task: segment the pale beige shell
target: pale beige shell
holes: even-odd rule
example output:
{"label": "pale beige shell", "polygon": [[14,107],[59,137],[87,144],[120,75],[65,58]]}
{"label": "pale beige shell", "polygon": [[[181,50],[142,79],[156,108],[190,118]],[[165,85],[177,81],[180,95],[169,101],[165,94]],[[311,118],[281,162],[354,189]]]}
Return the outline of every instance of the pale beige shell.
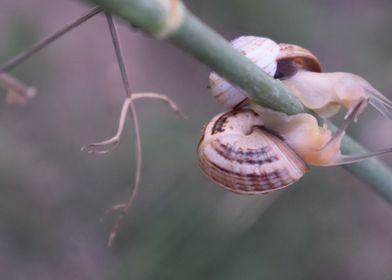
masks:
{"label": "pale beige shell", "polygon": [[[321,72],[321,65],[316,56],[306,49],[296,45],[284,44],[279,44],[268,38],[252,36],[242,36],[230,42],[232,46],[248,58],[269,75],[276,78],[282,78],[294,75],[297,69],[304,69],[310,71]],[[211,73],[209,79],[209,87],[212,94],[218,101],[222,105],[229,108],[233,108],[239,105],[247,98],[247,94],[239,88],[234,86],[215,73]]]}
{"label": "pale beige shell", "polygon": [[[276,61],[280,51],[279,45],[272,40],[267,38],[251,36],[242,36],[230,42],[233,48],[239,51],[267,73],[268,75],[273,76],[276,72],[277,65]],[[224,79],[215,73],[211,73],[209,77],[209,87],[212,94],[218,101],[222,105],[229,108],[233,108],[242,102],[247,98],[247,94],[239,88],[232,85]]]}
{"label": "pale beige shell", "polygon": [[198,147],[198,153],[199,163],[204,173],[217,184],[233,192],[243,194],[256,194],[265,193],[288,186],[300,179],[307,170],[307,166],[301,158],[279,137],[264,128],[262,120],[259,115],[249,109],[236,109],[225,113],[221,114],[212,119],[203,130]]}

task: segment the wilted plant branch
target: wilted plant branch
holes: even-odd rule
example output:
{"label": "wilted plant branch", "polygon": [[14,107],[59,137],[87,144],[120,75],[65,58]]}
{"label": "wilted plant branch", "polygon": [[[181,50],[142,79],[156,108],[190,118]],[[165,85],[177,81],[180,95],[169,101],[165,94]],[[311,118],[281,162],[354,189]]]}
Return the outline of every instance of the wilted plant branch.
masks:
{"label": "wilted plant branch", "polygon": [[[185,118],[185,116],[176,104],[168,97],[162,94],[149,92],[141,93],[132,93],[129,81],[117,26],[111,14],[106,12],[106,16],[120,72],[126,95],[120,118],[118,131],[115,136],[107,140],[82,147],[82,151],[86,151],[92,153],[104,154],[115,149],[119,143],[124,127],[126,119],[126,113],[129,112],[133,123],[133,129],[135,136],[135,150],[136,156],[135,160],[136,166],[134,179],[128,199],[125,203],[115,205],[105,212],[105,217],[109,212],[116,211],[120,211],[110,233],[108,240],[109,247],[117,234],[119,227],[124,216],[131,206],[139,188],[140,182],[142,163],[140,129],[134,103],[135,99],[157,99],[166,102],[174,112]],[[0,86],[3,86],[7,92],[7,101],[23,103],[35,95],[35,89],[31,87],[27,87],[17,80],[4,72],[10,70],[29,58],[37,52],[47,46],[66,33],[72,30],[95,15],[103,11],[100,7],[94,7],[80,17],[72,21],[39,41],[29,48],[20,53],[6,62],[0,65]]]}
{"label": "wilted plant branch", "polygon": [[[122,205],[121,211],[114,224],[109,236],[108,245],[110,246],[117,234],[120,223],[126,213],[131,205],[138,191],[140,183],[141,171],[142,163],[141,144],[141,140],[139,124],[135,106],[133,102],[130,102],[128,109],[132,120],[132,128],[134,133],[135,143],[135,149],[136,159],[135,157],[136,168],[134,176],[134,180],[129,197],[126,203]],[[129,81],[126,66],[124,60],[121,44],[118,31],[113,18],[110,13],[106,12],[106,16],[110,31],[112,40],[114,47],[117,60],[120,70],[122,80],[124,85],[125,93],[128,98],[131,98],[132,92]]]}
{"label": "wilted plant branch", "polygon": [[[284,112],[290,115],[305,112],[314,114],[305,108],[298,99],[293,96],[279,81],[271,78],[255,65],[232,48],[228,42],[202,22],[185,8],[181,1],[175,0],[88,0],[119,16],[133,25],[157,38],[168,40],[178,47],[189,53],[233,84],[245,90],[255,102],[261,105],[275,110]],[[373,159],[362,162],[343,166],[358,178],[367,183],[387,201],[392,205],[392,171],[378,159]],[[346,154],[355,154],[366,153],[366,149],[346,135],[342,143],[342,152]]]}
{"label": "wilted plant branch", "polygon": [[120,212],[115,221],[108,239],[108,244],[110,247],[118,232],[122,219],[133,203],[140,185],[142,163],[141,140],[139,124],[134,101],[142,98],[157,99],[166,102],[173,110],[175,112],[181,115],[181,111],[175,103],[171,99],[164,95],[156,93],[144,92],[146,93],[133,93],[130,86],[127,70],[121,44],[121,42],[117,26],[112,16],[109,12],[106,12],[106,16],[120,72],[125,91],[126,97],[120,116],[119,125],[116,135],[108,140],[98,143],[93,143],[85,147],[90,151],[88,152],[103,153],[113,150],[119,142],[124,128],[127,110],[129,112],[132,120],[132,128],[134,133],[135,143],[135,163],[136,167],[133,182],[128,199],[125,203],[114,205],[109,211],[119,210]]}

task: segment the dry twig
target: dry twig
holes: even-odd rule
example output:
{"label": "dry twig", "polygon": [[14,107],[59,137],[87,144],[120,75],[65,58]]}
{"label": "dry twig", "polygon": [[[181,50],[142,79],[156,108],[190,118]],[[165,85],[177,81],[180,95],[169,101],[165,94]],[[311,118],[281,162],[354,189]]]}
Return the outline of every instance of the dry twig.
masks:
{"label": "dry twig", "polygon": [[24,104],[26,103],[36,95],[36,90],[34,87],[28,86],[24,84],[15,78],[7,74],[3,73],[1,74],[0,75],[0,84],[6,91],[6,102],[9,103]]}
{"label": "dry twig", "polygon": [[129,111],[132,120],[132,124],[135,140],[135,148],[136,156],[135,160],[136,166],[134,178],[129,197],[126,203],[114,205],[107,213],[113,210],[119,210],[120,212],[113,226],[108,239],[108,246],[110,246],[117,235],[122,219],[131,206],[138,191],[140,184],[142,162],[141,143],[140,131],[138,119],[134,103],[133,101],[140,98],[152,98],[162,100],[169,104],[174,111],[181,114],[181,113],[177,105],[165,95],[154,93],[132,93],[129,81],[126,67],[120,40],[118,30],[113,18],[110,13],[106,13],[107,20],[109,27],[116,55],[117,60],[120,70],[122,80],[127,98],[124,102],[120,118],[118,130],[115,136],[103,142],[89,144],[84,149],[91,153],[106,153],[114,149],[118,144],[124,127],[126,115],[126,111]]}

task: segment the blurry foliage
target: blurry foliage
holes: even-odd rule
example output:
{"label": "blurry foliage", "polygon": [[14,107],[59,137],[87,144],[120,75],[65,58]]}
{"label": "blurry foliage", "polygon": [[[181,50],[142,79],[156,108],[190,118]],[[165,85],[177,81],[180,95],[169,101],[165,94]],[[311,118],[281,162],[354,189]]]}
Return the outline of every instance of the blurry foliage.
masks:
{"label": "blurry foliage", "polygon": [[[123,96],[122,87],[104,19],[99,16],[63,38],[12,72],[19,78],[38,87],[38,97],[25,107],[2,107],[0,113],[0,279],[334,279],[388,279],[392,273],[392,213],[384,202],[339,168],[314,168],[297,184],[271,195],[250,197],[231,194],[208,181],[198,169],[195,152],[201,125],[223,109],[214,103],[206,88],[208,69],[167,44],[152,40],[123,27],[121,31],[131,74],[132,85],[135,91],[159,91],[175,99],[190,118],[186,121],[177,118],[159,102],[138,102],[137,109],[140,114],[144,157],[141,190],[112,249],[105,247],[113,216],[109,216],[100,224],[99,219],[108,207],[125,199],[133,172],[132,134],[127,132],[116,152],[106,156],[87,155],[79,152],[81,146],[91,141],[104,139],[114,132]],[[305,1],[210,0],[185,2],[192,10],[229,39],[241,34],[263,35],[281,41],[303,44],[319,55],[328,71],[349,71],[364,75],[379,89],[384,92],[392,86],[389,78],[392,73],[390,28],[392,3],[388,1]],[[7,0],[0,4],[1,61],[5,60],[84,11],[86,7],[77,2],[67,3],[45,0],[39,8],[32,0],[15,1]],[[392,135],[389,127],[378,116],[375,122],[370,113],[360,121],[362,141],[370,145],[377,140],[379,145],[387,146]]]}

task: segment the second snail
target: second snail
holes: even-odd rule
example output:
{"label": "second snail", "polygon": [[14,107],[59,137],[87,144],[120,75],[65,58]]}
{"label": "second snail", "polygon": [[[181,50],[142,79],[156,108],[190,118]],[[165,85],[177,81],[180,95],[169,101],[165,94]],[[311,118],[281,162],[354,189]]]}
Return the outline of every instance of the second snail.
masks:
{"label": "second snail", "polygon": [[315,117],[307,113],[303,113],[290,116],[261,106],[252,101],[245,92],[226,81],[215,73],[210,74],[209,87],[213,96],[224,106],[231,110],[215,117],[203,128],[197,151],[201,169],[211,180],[230,191],[242,194],[254,194],[267,193],[290,185],[300,179],[307,170],[307,165],[326,166],[347,164],[391,152],[391,149],[360,155],[342,155],[340,151],[341,141],[349,124],[356,120],[361,112],[370,104],[386,118],[392,120],[392,102],[374,88],[364,79],[356,75],[342,72],[330,73],[323,73],[321,64],[317,57],[308,50],[297,45],[277,43],[267,38],[251,36],[242,36],[232,41],[230,44],[273,78],[281,80],[304,105],[326,119],[336,114],[342,106],[348,111],[337,132],[332,133],[328,127],[319,125]]}

